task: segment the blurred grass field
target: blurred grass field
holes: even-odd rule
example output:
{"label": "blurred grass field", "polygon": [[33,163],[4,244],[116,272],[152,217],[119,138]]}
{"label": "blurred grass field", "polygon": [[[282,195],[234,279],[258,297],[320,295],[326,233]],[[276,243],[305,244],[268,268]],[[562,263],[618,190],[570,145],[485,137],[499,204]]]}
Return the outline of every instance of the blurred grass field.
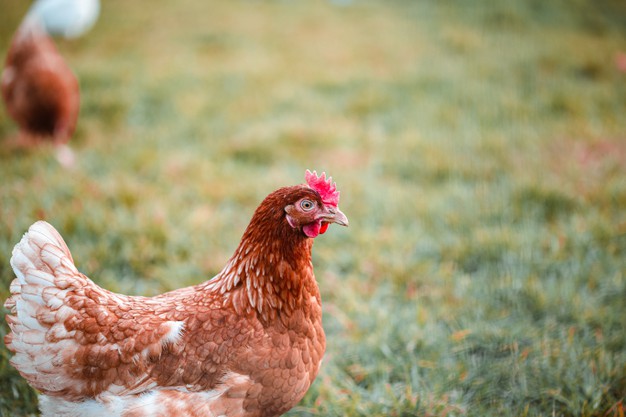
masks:
{"label": "blurred grass field", "polygon": [[[626,3],[620,0],[528,1],[282,1],[104,0],[100,20],[90,34],[77,41],[57,41],[60,50],[81,81],[82,106],[77,133],[71,143],[79,160],[73,172],[60,167],[49,148],[15,154],[0,148],[0,299],[5,300],[13,274],[8,263],[13,246],[33,221],[45,218],[65,236],[79,269],[104,287],[119,292],[148,295],[203,281],[219,272],[235,248],[257,204],[273,189],[302,182],[305,168],[329,172],[337,182],[350,229],[333,228],[314,245],[314,263],[323,298],[328,350],[319,377],[303,401],[288,416],[624,416],[626,389],[626,75],[615,63],[619,53],[626,53]],[[0,351],[0,416],[36,414],[36,397],[8,363],[9,354],[2,344]],[[0,52],[2,56],[28,4],[20,0],[0,0]],[[0,144],[17,130],[2,108],[0,112]]]}

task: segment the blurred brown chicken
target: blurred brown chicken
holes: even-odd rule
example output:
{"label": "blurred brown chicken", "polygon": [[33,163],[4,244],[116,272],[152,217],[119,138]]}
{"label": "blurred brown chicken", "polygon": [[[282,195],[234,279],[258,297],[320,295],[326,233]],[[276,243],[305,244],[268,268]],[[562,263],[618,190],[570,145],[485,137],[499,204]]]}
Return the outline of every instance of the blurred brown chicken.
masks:
{"label": "blurred brown chicken", "polygon": [[45,31],[38,17],[34,15],[28,15],[18,29],[11,43],[0,82],[4,103],[9,114],[19,126],[20,130],[16,145],[22,147],[28,147],[47,140],[59,147],[67,142],[73,134],[78,117],[80,100],[78,82],[73,73],[58,52],[53,41]]}

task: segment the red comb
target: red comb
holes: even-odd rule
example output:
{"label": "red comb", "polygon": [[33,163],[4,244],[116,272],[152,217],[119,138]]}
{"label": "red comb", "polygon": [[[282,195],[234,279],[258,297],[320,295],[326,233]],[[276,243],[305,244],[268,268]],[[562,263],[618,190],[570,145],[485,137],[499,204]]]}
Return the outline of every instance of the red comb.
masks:
{"label": "red comb", "polygon": [[336,207],[338,206],[340,192],[336,188],[336,184],[332,182],[332,177],[326,178],[326,174],[323,172],[321,176],[317,175],[316,171],[310,172],[312,171],[307,170],[305,176],[308,186],[319,193],[324,203]]}

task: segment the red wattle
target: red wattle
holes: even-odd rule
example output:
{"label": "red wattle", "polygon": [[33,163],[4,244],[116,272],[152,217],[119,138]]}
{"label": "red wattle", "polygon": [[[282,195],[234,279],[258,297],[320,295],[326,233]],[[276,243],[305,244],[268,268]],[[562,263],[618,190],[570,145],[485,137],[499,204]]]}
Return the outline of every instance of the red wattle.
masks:
{"label": "red wattle", "polygon": [[318,236],[320,231],[321,226],[319,222],[313,222],[302,227],[303,232],[310,238],[314,238]]}
{"label": "red wattle", "polygon": [[327,230],[329,226],[329,223],[322,223],[321,226],[319,233],[322,234],[324,234]]}

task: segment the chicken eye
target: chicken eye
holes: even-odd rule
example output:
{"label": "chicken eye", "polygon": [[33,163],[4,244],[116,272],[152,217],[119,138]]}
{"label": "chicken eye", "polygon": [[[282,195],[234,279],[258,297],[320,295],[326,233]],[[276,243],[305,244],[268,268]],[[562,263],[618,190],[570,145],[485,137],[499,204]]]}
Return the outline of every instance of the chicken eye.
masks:
{"label": "chicken eye", "polygon": [[314,204],[312,201],[305,199],[300,202],[300,207],[305,211],[309,211],[313,209],[314,208]]}

